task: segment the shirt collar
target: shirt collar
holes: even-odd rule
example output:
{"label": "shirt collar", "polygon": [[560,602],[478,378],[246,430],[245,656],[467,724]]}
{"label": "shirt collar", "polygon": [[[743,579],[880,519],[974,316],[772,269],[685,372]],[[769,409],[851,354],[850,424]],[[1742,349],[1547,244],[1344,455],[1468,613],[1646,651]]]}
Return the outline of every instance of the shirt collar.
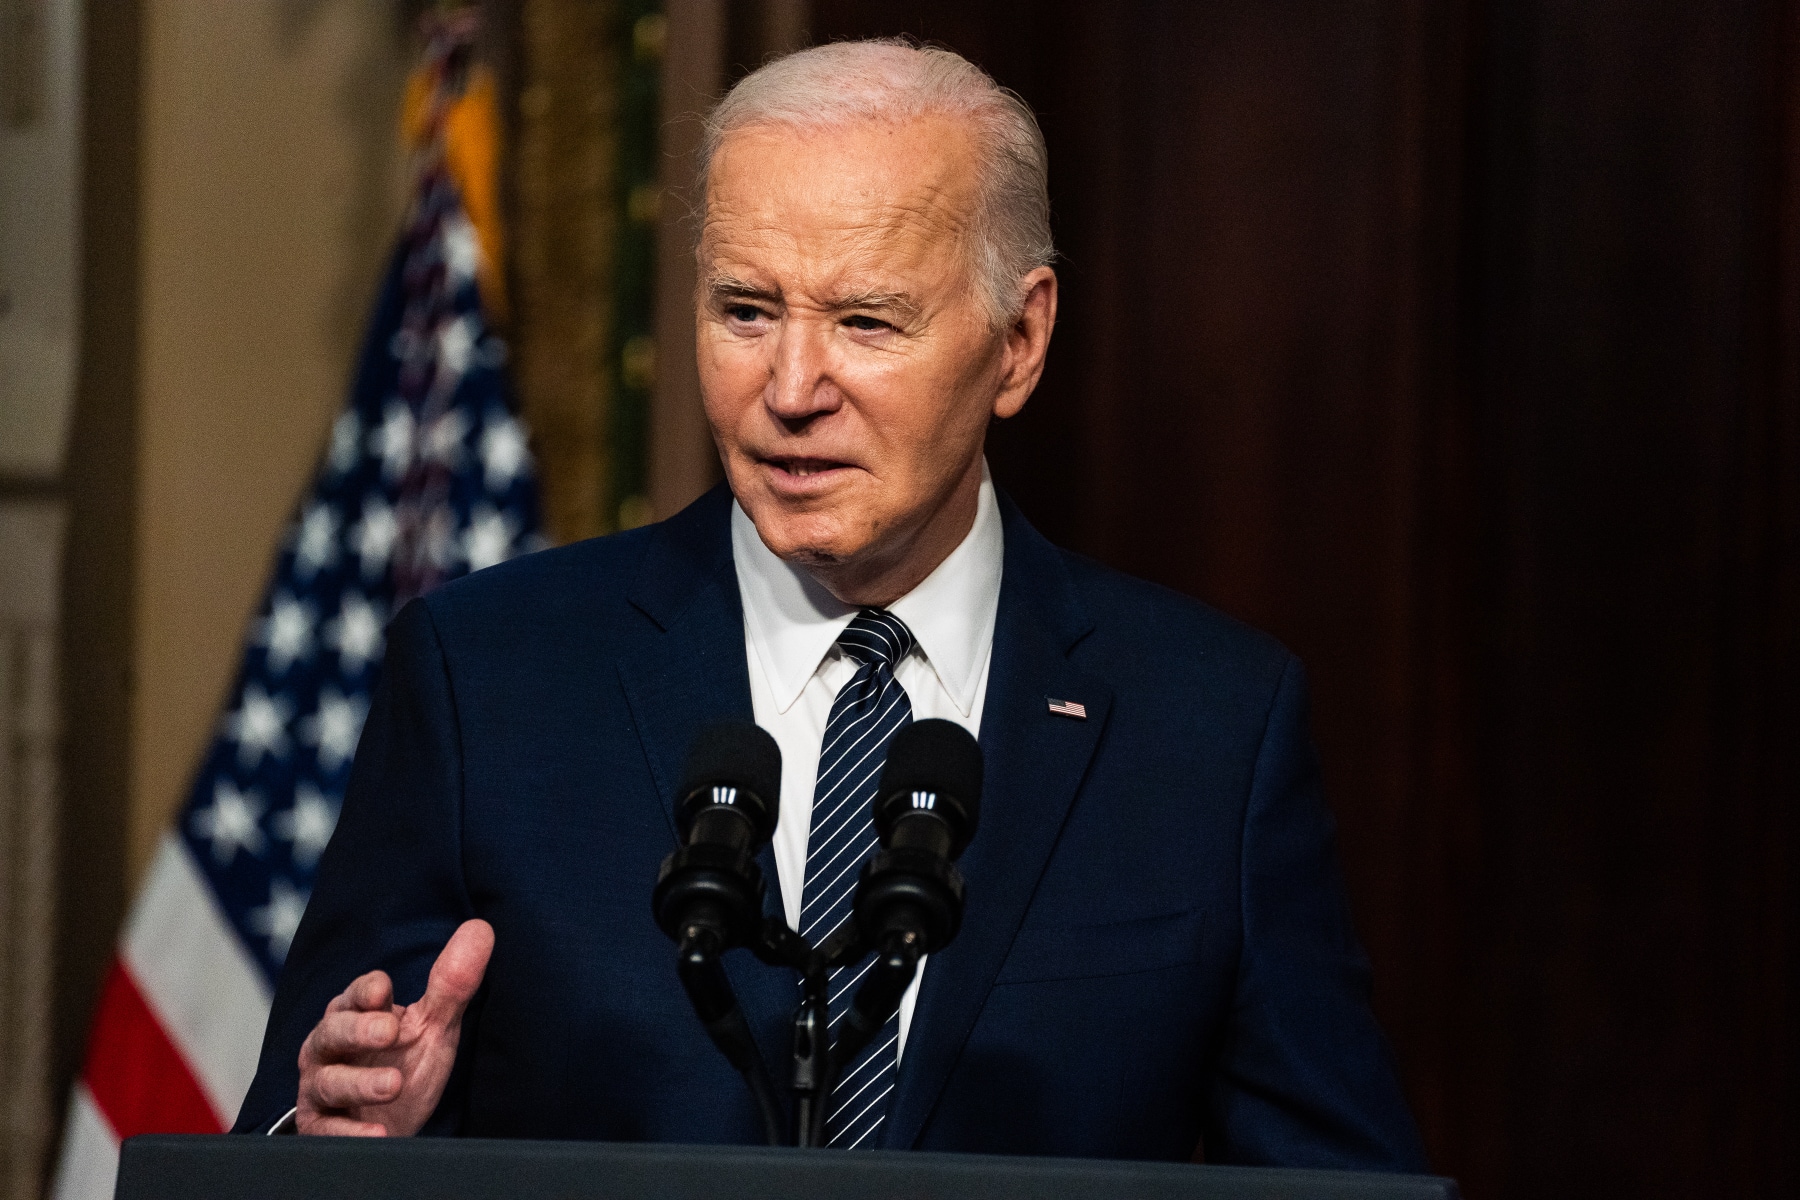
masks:
{"label": "shirt collar", "polygon": [[[946,693],[965,716],[971,713],[995,627],[1003,559],[1002,524],[990,476],[984,461],[975,521],[965,538],[926,579],[888,608],[909,627]],[[765,546],[748,516],[734,500],[731,518],[733,556],[749,637],[779,711],[786,713],[858,610],[835,599],[803,569],[783,561]]]}

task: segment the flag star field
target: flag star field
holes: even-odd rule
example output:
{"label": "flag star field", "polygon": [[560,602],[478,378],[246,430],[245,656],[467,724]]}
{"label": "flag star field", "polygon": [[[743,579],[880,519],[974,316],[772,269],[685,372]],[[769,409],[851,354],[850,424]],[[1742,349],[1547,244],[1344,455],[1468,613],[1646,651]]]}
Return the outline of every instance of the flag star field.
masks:
{"label": "flag star field", "polygon": [[316,873],[319,853],[338,812],[380,660],[385,625],[403,601],[450,577],[499,563],[535,546],[536,500],[527,437],[504,400],[504,345],[485,327],[475,283],[479,246],[447,180],[426,186],[388,279],[363,357],[352,405],[335,422],[311,493],[302,502],[278,559],[268,596],[252,627],[229,709],[199,773],[179,828],[249,952],[274,984]]}
{"label": "flag star field", "polygon": [[71,1098],[54,1200],[110,1198],[122,1139],[143,1133],[207,1133],[230,1127],[253,1076],[271,998],[335,827],[380,666],[386,626],[402,605],[450,578],[497,564],[539,546],[537,497],[528,437],[506,402],[505,347],[484,322],[476,280],[481,246],[440,163],[425,169],[371,322],[348,405],[331,428],[315,478],[281,539],[263,601],[247,628],[237,676],[173,831],[163,839],[129,919],[97,1005],[86,1066]]}

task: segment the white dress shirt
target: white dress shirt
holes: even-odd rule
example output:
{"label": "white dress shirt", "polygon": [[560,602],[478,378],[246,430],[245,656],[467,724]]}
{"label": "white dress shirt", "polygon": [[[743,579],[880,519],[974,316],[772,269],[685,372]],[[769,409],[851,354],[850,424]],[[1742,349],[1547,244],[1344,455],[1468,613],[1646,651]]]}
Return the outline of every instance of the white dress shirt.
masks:
{"label": "white dress shirt", "polygon": [[[765,546],[747,514],[734,503],[731,520],[734,562],[744,611],[747,660],[755,722],[774,736],[782,755],[780,814],[772,845],[788,924],[798,929],[818,761],[825,729],[838,691],[855,675],[857,664],[835,642],[859,609],[836,600],[804,570],[781,560]],[[895,676],[908,695],[914,719],[940,718],[954,721],[978,737],[988,676],[1002,572],[1003,533],[991,479],[984,462],[976,518],[965,538],[923,582],[887,608],[914,634],[915,648],[895,666]],[[903,1053],[925,965],[923,961],[899,1008],[899,1050]]]}

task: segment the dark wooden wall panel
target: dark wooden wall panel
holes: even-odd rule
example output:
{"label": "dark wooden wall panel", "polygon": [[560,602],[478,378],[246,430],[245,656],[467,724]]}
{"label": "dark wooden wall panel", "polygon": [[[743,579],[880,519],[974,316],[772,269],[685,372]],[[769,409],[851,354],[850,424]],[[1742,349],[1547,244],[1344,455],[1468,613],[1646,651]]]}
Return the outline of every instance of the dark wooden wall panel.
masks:
{"label": "dark wooden wall panel", "polygon": [[1377,998],[1435,1160],[1475,1197],[1793,1195],[1796,1189],[1795,888],[1800,600],[1800,198],[1794,189],[1796,28],[1790,7],[1756,0],[1458,3],[1393,0],[817,3],[815,39],[906,32],[959,48],[1033,103],[1049,138],[1065,304],[1045,382],[1023,416],[994,432],[994,471],[1041,527],[1060,542],[1206,599],[1279,635],[1310,665],[1317,729],[1362,933],[1377,964]]}
{"label": "dark wooden wall panel", "polygon": [[[1759,757],[1800,730],[1790,683],[1796,660],[1768,633],[1797,619],[1792,597],[1770,584],[1794,563],[1795,509],[1770,509],[1777,471],[1793,467],[1794,444],[1773,451],[1761,432],[1792,417],[1796,394],[1777,380],[1779,312],[1797,280],[1779,269],[1785,78],[1795,60],[1787,13],[1775,4],[1618,1],[1495,7],[1476,80],[1484,97],[1471,128],[1467,334],[1483,502],[1480,806],[1490,824],[1468,952],[1477,972],[1462,1021],[1493,1044],[1471,1079],[1499,1089],[1479,1103],[1505,1134],[1479,1168],[1518,1196],[1618,1189],[1659,1196],[1793,1194],[1795,1120],[1792,970],[1791,810],[1800,776]],[[1756,530],[1768,520],[1786,527],[1785,547]]]}

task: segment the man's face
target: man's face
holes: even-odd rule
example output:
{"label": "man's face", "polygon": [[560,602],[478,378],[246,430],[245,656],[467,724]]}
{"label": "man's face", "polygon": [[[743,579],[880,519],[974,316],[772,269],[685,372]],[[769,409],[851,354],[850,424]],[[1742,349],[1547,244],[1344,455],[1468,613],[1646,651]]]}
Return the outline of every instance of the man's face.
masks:
{"label": "man's face", "polygon": [[712,162],[700,252],[698,356],[705,407],[732,489],[771,551],[790,561],[853,577],[879,575],[935,539],[947,554],[971,522],[984,434],[991,415],[1010,416],[1022,406],[1041,363],[1041,349],[1022,389],[1011,335],[993,329],[970,271],[969,217],[975,201],[976,145],[961,122],[928,116],[903,123],[807,132],[754,126],[729,135]]}

